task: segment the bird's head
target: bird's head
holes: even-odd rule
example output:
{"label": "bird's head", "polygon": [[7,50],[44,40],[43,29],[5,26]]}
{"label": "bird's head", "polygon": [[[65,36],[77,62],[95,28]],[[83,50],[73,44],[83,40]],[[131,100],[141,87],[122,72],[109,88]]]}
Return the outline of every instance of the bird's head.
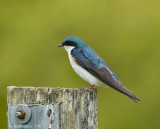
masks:
{"label": "bird's head", "polygon": [[66,49],[73,48],[71,49],[76,48],[87,46],[81,39],[75,36],[69,36],[71,37],[67,37],[60,45],[57,46],[60,47],[64,47]]}

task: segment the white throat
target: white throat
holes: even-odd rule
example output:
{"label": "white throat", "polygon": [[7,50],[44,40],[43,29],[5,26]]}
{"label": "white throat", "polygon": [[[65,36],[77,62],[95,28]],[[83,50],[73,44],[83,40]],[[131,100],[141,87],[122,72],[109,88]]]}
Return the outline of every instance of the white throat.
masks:
{"label": "white throat", "polygon": [[64,46],[64,47],[68,54],[71,54],[69,53],[73,50],[72,49],[76,48],[72,46]]}

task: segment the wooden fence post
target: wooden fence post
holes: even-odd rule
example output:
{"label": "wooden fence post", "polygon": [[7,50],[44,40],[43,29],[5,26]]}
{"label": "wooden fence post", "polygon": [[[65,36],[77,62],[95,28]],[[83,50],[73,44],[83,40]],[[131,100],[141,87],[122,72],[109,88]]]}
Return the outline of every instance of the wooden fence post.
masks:
{"label": "wooden fence post", "polygon": [[7,93],[8,115],[8,129],[32,129],[30,128],[37,129],[97,129],[97,91],[96,89],[89,92],[85,91],[82,89],[60,88],[56,88],[34,87],[19,87],[11,86],[7,88]]}

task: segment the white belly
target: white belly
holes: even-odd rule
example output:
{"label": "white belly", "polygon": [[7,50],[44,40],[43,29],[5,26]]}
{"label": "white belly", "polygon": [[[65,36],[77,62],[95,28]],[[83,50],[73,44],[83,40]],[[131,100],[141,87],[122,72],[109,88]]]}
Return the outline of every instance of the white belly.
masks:
{"label": "white belly", "polygon": [[72,48],[68,49],[70,48],[65,48],[68,53],[68,55],[71,65],[76,73],[82,78],[86,81],[93,85],[100,86],[106,86],[104,83],[95,77],[82,67],[76,63],[74,59],[70,53],[72,52],[70,51],[74,48],[70,49]]}

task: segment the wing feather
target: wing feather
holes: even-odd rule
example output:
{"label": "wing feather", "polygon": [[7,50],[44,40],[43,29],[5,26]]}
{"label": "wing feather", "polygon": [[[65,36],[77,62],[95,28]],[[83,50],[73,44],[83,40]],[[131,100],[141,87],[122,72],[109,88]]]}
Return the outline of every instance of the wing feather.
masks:
{"label": "wing feather", "polygon": [[138,100],[140,101],[141,100],[137,97],[135,95],[125,88],[125,87],[122,83],[115,75],[107,65],[103,64],[101,60],[103,60],[98,56],[96,57],[91,55],[91,54],[86,52],[85,50],[81,49],[77,50],[79,51],[73,49],[71,52],[71,54],[79,65],[85,69],[94,76],[96,77],[107,85],[120,92],[126,95],[131,98],[131,99],[135,101]]}

